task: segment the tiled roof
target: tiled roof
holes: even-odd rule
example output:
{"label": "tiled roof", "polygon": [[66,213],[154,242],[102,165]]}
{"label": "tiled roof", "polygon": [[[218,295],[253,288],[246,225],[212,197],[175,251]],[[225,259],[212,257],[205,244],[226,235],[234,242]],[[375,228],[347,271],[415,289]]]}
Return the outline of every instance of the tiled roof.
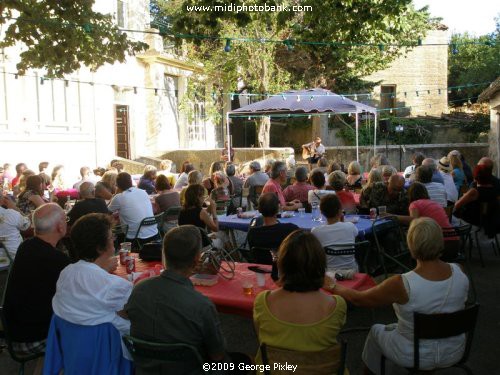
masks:
{"label": "tiled roof", "polygon": [[490,84],[489,87],[484,90],[479,96],[478,100],[481,102],[487,101],[491,98],[499,91],[500,91],[500,77],[498,77],[495,81]]}

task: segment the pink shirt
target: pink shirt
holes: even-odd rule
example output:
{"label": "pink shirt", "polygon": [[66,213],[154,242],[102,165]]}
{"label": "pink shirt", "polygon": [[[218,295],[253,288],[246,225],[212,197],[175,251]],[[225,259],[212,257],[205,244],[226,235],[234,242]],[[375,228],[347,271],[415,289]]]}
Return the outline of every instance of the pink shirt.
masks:
{"label": "pink shirt", "polygon": [[[443,207],[438,203],[432,200],[428,199],[421,199],[412,202],[409,206],[409,210],[416,209],[419,213],[419,217],[428,217],[434,219],[442,229],[451,229],[452,227],[450,224],[449,219]],[[458,239],[458,237],[445,237],[445,240],[454,240]]]}
{"label": "pink shirt", "polygon": [[306,202],[308,199],[308,190],[314,190],[314,187],[312,185],[305,183],[299,183],[297,182],[285,188],[283,192],[284,199],[288,202],[297,199],[301,202]]}
{"label": "pink shirt", "polygon": [[273,179],[269,179],[264,186],[262,192],[262,194],[271,192],[277,194],[279,200],[281,205],[284,206],[286,205],[286,201],[283,195],[282,188],[281,190],[281,185]]}

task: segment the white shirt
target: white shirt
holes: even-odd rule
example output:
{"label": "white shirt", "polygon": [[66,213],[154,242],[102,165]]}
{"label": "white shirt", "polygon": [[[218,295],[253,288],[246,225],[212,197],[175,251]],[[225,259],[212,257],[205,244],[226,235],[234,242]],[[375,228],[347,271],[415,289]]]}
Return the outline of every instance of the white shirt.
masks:
{"label": "white shirt", "polygon": [[[141,221],[145,218],[154,216],[152,208],[152,204],[147,193],[144,190],[133,187],[121,193],[115,195],[112,199],[108,207],[111,212],[119,211],[120,223],[128,225],[127,238],[131,239],[135,237]],[[138,237],[143,239],[155,236],[159,232],[156,225],[142,227]]]}
{"label": "white shirt", "polygon": [[132,291],[133,284],[123,278],[109,273],[94,263],[81,260],[76,263],[68,265],[60,274],[56,287],[56,292],[52,301],[54,313],[63,319],[75,324],[84,325],[95,325],[105,323],[111,323],[122,334],[129,334],[131,322],[122,318],[115,313],[123,309]]}
{"label": "white shirt", "polygon": [[11,209],[6,209],[0,206],[0,237],[5,237],[5,240],[2,241],[10,255],[14,258],[18,248],[22,241],[23,240],[20,231],[27,230],[30,226],[30,222],[29,218],[22,215],[18,211]]}
{"label": "white shirt", "polygon": [[174,189],[180,189],[183,187],[188,185],[188,174],[187,174],[183,172],[183,173],[180,174],[174,186]]}
{"label": "white shirt", "polygon": [[428,194],[430,199],[438,203],[443,207],[447,207],[447,194],[444,185],[440,183],[434,182],[429,182],[431,183],[426,183],[423,185],[427,188]]}
{"label": "white shirt", "polygon": [[321,198],[326,195],[332,194],[336,194],[334,190],[321,190],[315,189],[313,190],[309,190],[308,193],[308,203],[312,204],[313,203],[319,203]]}
{"label": "white shirt", "polygon": [[452,202],[456,202],[458,199],[458,192],[454,182],[453,177],[451,174],[442,172],[443,171],[439,171],[439,172],[443,178],[445,190],[446,190],[447,200]]}
{"label": "white shirt", "polygon": [[[312,228],[311,232],[320,242],[323,247],[325,247],[336,244],[353,244],[358,233],[358,230],[354,224],[350,222],[336,222],[338,223],[323,225]],[[354,255],[339,255],[335,256],[327,256],[327,268],[336,270],[343,269],[353,269],[358,270],[358,266],[355,259]]]}

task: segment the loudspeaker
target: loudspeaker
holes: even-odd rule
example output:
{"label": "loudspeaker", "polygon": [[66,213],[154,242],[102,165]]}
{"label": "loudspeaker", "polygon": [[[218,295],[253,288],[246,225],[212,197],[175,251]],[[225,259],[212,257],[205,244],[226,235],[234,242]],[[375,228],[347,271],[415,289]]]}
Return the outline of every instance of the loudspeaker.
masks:
{"label": "loudspeaker", "polygon": [[391,125],[391,120],[389,119],[381,119],[379,122],[379,128],[381,133],[388,133]]}

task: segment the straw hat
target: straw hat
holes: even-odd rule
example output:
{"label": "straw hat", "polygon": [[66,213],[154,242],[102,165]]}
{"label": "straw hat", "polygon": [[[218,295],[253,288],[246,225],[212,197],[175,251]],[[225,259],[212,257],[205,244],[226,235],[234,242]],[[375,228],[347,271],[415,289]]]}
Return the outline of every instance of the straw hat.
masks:
{"label": "straw hat", "polygon": [[452,171],[452,167],[451,167],[449,159],[445,156],[440,159],[438,163],[438,169],[441,171],[448,173]]}

